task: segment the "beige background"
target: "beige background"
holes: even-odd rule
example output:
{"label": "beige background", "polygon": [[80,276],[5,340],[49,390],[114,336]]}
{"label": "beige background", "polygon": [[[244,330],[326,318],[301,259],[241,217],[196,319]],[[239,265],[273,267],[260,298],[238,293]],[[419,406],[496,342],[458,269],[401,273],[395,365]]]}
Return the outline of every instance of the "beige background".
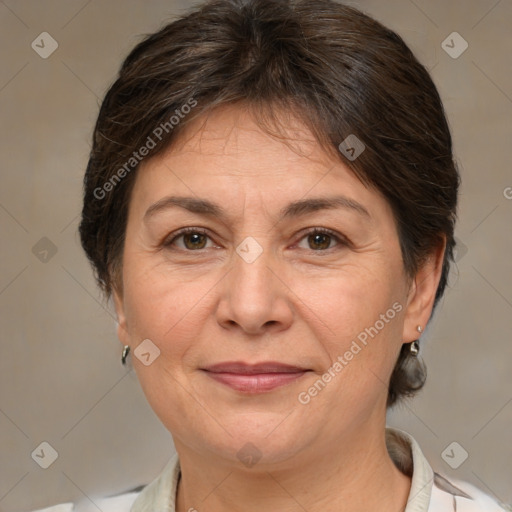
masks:
{"label": "beige background", "polygon": [[[120,366],[120,346],[116,338],[114,317],[102,303],[76,235],[81,197],[81,182],[99,102],[115,75],[123,57],[144,34],[152,31],[193,3],[183,1],[7,0],[0,2],[0,47],[1,175],[0,198],[1,251],[0,296],[1,329],[0,362],[0,512],[28,510],[68,500],[89,500],[151,481],[173,453],[171,437],[147,405],[134,374]],[[512,102],[512,0],[432,1],[423,0],[359,1],[351,2],[400,33],[431,71],[443,99],[452,130],[463,179],[460,207],[458,269],[452,276],[452,286],[423,339],[423,354],[429,367],[429,383],[418,398],[390,414],[389,423],[415,435],[434,468],[448,476],[468,480],[503,502],[512,503],[512,177],[510,161]],[[45,471],[35,463],[30,454],[44,440],[58,451],[58,459]],[[60,46],[48,59],[42,59],[30,46],[42,31],[50,33]],[[440,45],[454,31],[460,33],[470,46],[457,60],[449,56]],[[455,440],[470,454],[458,469],[451,469],[440,455]],[[58,252],[41,253],[50,247],[44,236],[51,240]]]}

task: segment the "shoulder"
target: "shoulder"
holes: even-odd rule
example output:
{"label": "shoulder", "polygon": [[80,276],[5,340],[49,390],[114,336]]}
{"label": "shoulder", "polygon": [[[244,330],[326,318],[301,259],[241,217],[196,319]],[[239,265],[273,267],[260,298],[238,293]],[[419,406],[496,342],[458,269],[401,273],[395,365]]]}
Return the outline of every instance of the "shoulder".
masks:
{"label": "shoulder", "polygon": [[133,503],[140,493],[140,489],[137,490],[106,498],[93,501],[89,500],[76,503],[69,502],[59,504],[45,508],[32,511],[33,512],[98,512],[99,509],[103,512],[129,512]]}
{"label": "shoulder", "polygon": [[429,512],[512,512],[512,506],[503,504],[499,504],[490,496],[473,485],[463,481],[446,477],[434,471],[425,457],[419,445],[411,435],[403,430],[386,427],[386,442],[389,454],[399,469],[404,473],[412,477],[411,482],[411,488],[406,512],[420,511]]}
{"label": "shoulder", "polygon": [[[179,459],[176,452],[168,462],[159,476],[147,485],[142,485],[125,493],[110,497],[102,498],[85,499],[75,504],[70,502],[56,505],[47,508],[30,511],[33,512],[128,512],[138,510],[156,510],[155,504],[160,503],[171,503],[173,507],[177,484],[180,473]],[[173,508],[167,510],[175,510]]]}
{"label": "shoulder", "polygon": [[512,509],[503,504],[499,504],[487,494],[470,483],[453,479],[449,479],[435,472],[430,504],[428,512],[441,512],[455,510],[458,512],[504,512],[512,510]]}

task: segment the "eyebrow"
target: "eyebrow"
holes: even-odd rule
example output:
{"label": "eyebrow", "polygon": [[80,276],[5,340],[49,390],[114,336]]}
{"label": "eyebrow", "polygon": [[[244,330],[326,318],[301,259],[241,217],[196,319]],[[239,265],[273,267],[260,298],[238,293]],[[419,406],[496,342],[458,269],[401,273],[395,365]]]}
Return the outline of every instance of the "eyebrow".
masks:
{"label": "eyebrow", "polygon": [[[337,209],[341,208],[351,210],[365,217],[371,218],[367,209],[362,205],[354,200],[344,196],[335,196],[331,197],[324,197],[304,199],[298,200],[290,203],[281,209],[280,214],[280,220],[301,216],[318,211],[326,209]],[[173,196],[167,196],[153,204],[148,208],[144,215],[145,221],[162,211],[166,210],[173,207],[180,207],[193,213],[217,218],[224,221],[228,219],[229,216],[226,210],[218,204],[208,200],[193,197]]]}

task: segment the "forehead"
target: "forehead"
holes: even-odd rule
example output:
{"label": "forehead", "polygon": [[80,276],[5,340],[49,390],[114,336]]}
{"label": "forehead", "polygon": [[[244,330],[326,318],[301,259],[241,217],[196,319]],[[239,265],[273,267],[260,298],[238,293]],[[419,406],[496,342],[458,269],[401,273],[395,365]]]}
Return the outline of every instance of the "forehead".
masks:
{"label": "forehead", "polygon": [[238,106],[224,106],[192,121],[166,151],[143,163],[138,171],[133,199],[148,206],[170,195],[181,195],[213,198],[226,209],[236,209],[238,203],[246,208],[263,206],[282,211],[282,206],[300,198],[330,196],[341,194],[347,198],[357,197],[357,203],[366,202],[368,210],[387,206],[378,203],[385,200],[375,191],[365,187],[340,157],[327,153],[304,123],[297,118],[288,114],[281,117],[278,134],[270,134],[255,120],[254,113],[246,108]]}
{"label": "forehead", "polygon": [[[277,157],[281,163],[286,160],[296,164],[307,159],[318,164],[331,165],[334,160],[319,144],[310,130],[299,117],[287,112],[279,111],[274,113],[275,118],[271,121],[267,119],[261,119],[260,115],[249,106],[239,104],[237,105],[224,105],[195,119],[183,129],[167,151],[163,155],[163,159],[180,155],[193,153],[207,157],[221,157],[226,170],[230,168],[241,175],[246,176],[250,173],[253,163],[258,169],[258,173],[265,171],[262,162],[269,164]],[[268,164],[268,170],[276,171],[275,166]]]}

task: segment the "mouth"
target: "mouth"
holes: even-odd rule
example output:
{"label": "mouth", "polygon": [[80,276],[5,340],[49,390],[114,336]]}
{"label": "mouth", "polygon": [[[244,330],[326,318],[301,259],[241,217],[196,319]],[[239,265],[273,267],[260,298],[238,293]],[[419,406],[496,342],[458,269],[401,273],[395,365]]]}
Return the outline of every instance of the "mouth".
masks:
{"label": "mouth", "polygon": [[256,364],[250,364],[242,362],[227,362],[217,364],[201,369],[209,377],[216,381],[228,386],[237,391],[248,393],[263,393],[293,382],[303,376],[309,369],[282,363],[270,361]]}

